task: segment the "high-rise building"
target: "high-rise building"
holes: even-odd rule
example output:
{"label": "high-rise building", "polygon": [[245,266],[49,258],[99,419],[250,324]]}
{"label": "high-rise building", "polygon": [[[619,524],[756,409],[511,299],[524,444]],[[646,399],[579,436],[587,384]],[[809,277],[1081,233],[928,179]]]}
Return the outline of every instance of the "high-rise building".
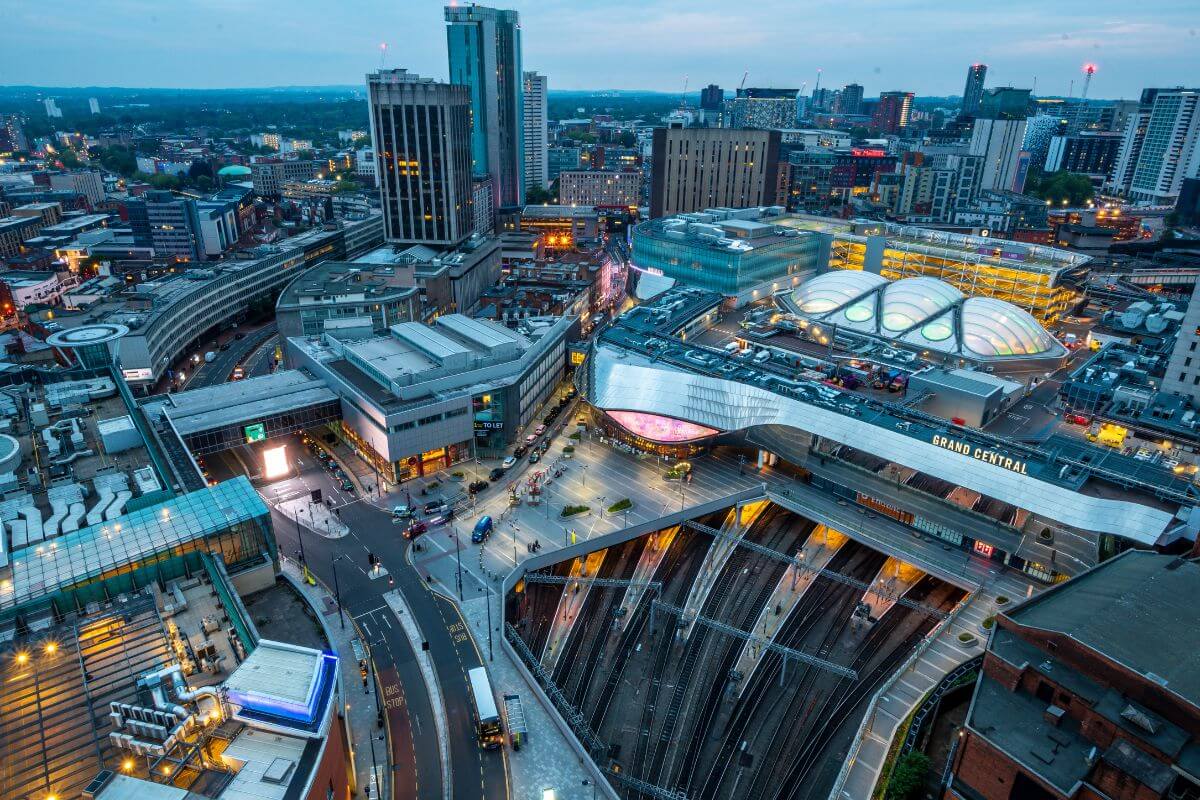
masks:
{"label": "high-rise building", "polygon": [[872,120],[872,127],[882,133],[898,133],[908,125],[914,96],[912,92],[897,91],[882,92]]}
{"label": "high-rise building", "polygon": [[94,97],[90,97],[88,101],[90,114],[97,115],[101,113],[101,111],[98,99]]}
{"label": "high-rise building", "polygon": [[1200,176],[1200,89],[1175,89],[1144,90],[1141,106],[1136,114],[1130,116],[1114,176],[1115,189],[1135,201],[1157,204],[1172,204],[1177,198],[1184,179]]}
{"label": "high-rise building", "polygon": [[1200,284],[1197,284],[1186,309],[1168,363],[1161,385],[1161,391],[1187,398],[1195,408],[1200,408]]}
{"label": "high-rise building", "polygon": [[1041,164],[1045,163],[1053,137],[1067,135],[1069,126],[1068,120],[1055,114],[1049,113],[1038,113],[1027,120],[1023,149],[1029,152],[1032,164]]}
{"label": "high-rise building", "polygon": [[1073,135],[1053,136],[1043,165],[1046,172],[1053,172],[1061,170],[1107,178],[1113,167],[1123,138],[1121,133],[1094,131],[1086,131]]}
{"label": "high-rise building", "polygon": [[704,110],[716,111],[720,111],[724,98],[724,94],[722,88],[714,84],[710,84],[701,90],[700,101],[700,108]]}
{"label": "high-rise building", "polygon": [[526,189],[535,185],[545,188],[549,186],[547,155],[548,147],[547,90],[547,77],[536,72],[525,72],[523,80],[524,126],[524,181]]}
{"label": "high-rise building", "polygon": [[496,208],[516,206],[524,203],[524,172],[523,80],[519,16],[516,11],[494,9],[477,5],[445,6],[450,83],[468,86],[471,111],[471,151],[474,175],[491,175]]}
{"label": "high-rise building", "polygon": [[384,215],[385,238],[394,243],[419,243],[454,246],[466,239],[474,227],[471,163],[471,91],[466,85],[448,84],[422,78],[403,69],[382,70],[367,76],[372,142],[377,161],[376,173]]}
{"label": "high-rise building", "polygon": [[749,88],[737,89],[736,97],[727,103],[727,126],[733,128],[778,129],[795,128],[798,118],[797,89]]}
{"label": "high-rise building", "polygon": [[862,85],[853,83],[847,85],[842,89],[838,99],[838,113],[850,115],[856,115],[861,113],[862,109],[864,94],[864,89]]}
{"label": "high-rise building", "polygon": [[62,118],[62,112],[54,98],[45,98],[43,101],[47,117],[52,118]]}
{"label": "high-rise building", "polygon": [[976,119],[973,124],[969,150],[970,155],[983,157],[983,165],[979,186],[980,190],[1023,191],[1030,155],[1023,147],[1026,130],[1030,90],[1000,87],[984,92]]}
{"label": "high-rise building", "polygon": [[156,190],[147,192],[140,197],[127,199],[126,206],[135,245],[153,247],[156,256],[172,258],[177,261],[195,261],[203,255],[200,230],[200,222],[195,199],[177,196],[169,191]]}
{"label": "high-rise building", "polygon": [[712,207],[742,208],[775,205],[779,178],[780,133],[776,130],[673,128],[656,128],[653,133],[652,158],[651,218],[697,211]]}
{"label": "high-rise building", "polygon": [[962,115],[973,117],[978,114],[983,94],[987,68],[986,64],[979,63],[971,65],[968,69],[963,96],[961,111]]}

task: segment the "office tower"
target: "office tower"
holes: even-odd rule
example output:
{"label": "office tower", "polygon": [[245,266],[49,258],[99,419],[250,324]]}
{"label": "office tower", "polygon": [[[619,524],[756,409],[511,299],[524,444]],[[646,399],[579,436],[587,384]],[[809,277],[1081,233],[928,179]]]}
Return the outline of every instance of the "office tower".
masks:
{"label": "office tower", "polygon": [[518,12],[473,5],[445,7],[450,83],[468,86],[471,108],[471,151],[475,176],[492,176],[496,208],[516,206],[524,203],[524,140],[520,27]]}
{"label": "office tower", "polygon": [[1161,385],[1161,392],[1187,397],[1194,407],[1200,408],[1200,283],[1198,283],[1185,310]]}
{"label": "office tower", "polygon": [[526,189],[535,185],[545,188],[549,186],[547,157],[548,145],[547,96],[548,92],[546,76],[533,72],[525,72],[523,89],[524,117],[524,181]]}
{"label": "office tower", "polygon": [[700,103],[701,110],[719,111],[724,99],[723,90],[718,86],[714,84],[710,84],[701,90]]}
{"label": "office tower", "polygon": [[1028,119],[1023,146],[1025,150],[1029,152],[1032,164],[1042,164],[1046,161],[1052,139],[1056,136],[1064,136],[1068,134],[1068,120],[1055,114],[1040,113]]}
{"label": "office tower", "polygon": [[910,92],[896,91],[882,92],[873,116],[872,126],[877,132],[895,134],[900,132],[908,125],[914,94]]}
{"label": "office tower", "polygon": [[392,242],[456,246],[470,235],[474,224],[471,165],[471,88],[424,79],[403,69],[382,70],[367,76],[372,142],[377,161],[376,171],[383,211],[385,238]]}
{"label": "office tower", "polygon": [[987,68],[987,64],[972,64],[968,69],[963,96],[961,111],[962,115],[973,117],[978,114],[983,94]]}
{"label": "office tower", "polygon": [[1030,90],[1001,87],[984,92],[976,119],[973,124],[969,150],[970,155],[983,157],[983,166],[979,186],[981,190],[1023,191],[1030,155],[1023,147],[1027,124]]}
{"label": "office tower", "polygon": [[783,129],[796,127],[798,115],[797,97],[798,91],[794,89],[753,88],[742,88],[737,90],[736,97],[727,104],[727,119],[729,128]]}
{"label": "office tower", "polygon": [[101,113],[99,102],[97,98],[91,97],[88,101],[90,114],[97,115]]}
{"label": "office tower", "polygon": [[862,108],[864,93],[863,86],[853,83],[845,86],[841,91],[838,101],[838,112],[842,114],[855,115],[862,113]]}
{"label": "office tower", "polygon": [[62,112],[54,98],[47,98],[43,101],[47,117],[52,118],[62,118]]}
{"label": "office tower", "polygon": [[811,96],[813,109],[816,111],[829,111],[832,107],[833,103],[837,96],[837,91],[826,88],[815,88]]}
{"label": "office tower", "polygon": [[1200,175],[1200,89],[1145,89],[1138,112],[1130,116],[1114,173],[1112,188],[1135,201],[1156,204],[1173,204],[1179,194],[1183,180]]}
{"label": "office tower", "polygon": [[126,207],[135,244],[142,247],[153,247],[156,257],[168,257],[178,261],[193,261],[202,257],[200,226],[200,221],[195,200],[177,196],[169,191],[156,190],[147,192],[140,197],[127,199]]}
{"label": "office tower", "polygon": [[651,217],[660,217],[718,207],[740,208],[775,204],[779,174],[780,133],[776,130],[673,128],[656,128],[653,133],[652,164]]}

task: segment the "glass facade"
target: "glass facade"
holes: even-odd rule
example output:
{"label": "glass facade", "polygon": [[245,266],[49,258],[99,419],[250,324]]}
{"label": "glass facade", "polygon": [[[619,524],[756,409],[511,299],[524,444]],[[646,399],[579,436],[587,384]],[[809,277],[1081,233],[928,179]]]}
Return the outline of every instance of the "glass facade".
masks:
{"label": "glass facade", "polygon": [[636,268],[675,279],[684,284],[732,296],[767,282],[814,270],[821,267],[822,244],[818,236],[763,237],[771,240],[761,245],[735,249],[697,238],[670,239],[662,234],[660,221],[655,220],[634,228],[632,258]]}
{"label": "glass facade", "polygon": [[51,605],[64,613],[92,602],[103,602],[120,593],[135,591],[154,581],[168,581],[202,568],[204,553],[219,553],[231,572],[266,558],[274,561],[278,554],[267,506],[244,475],[209,488],[175,497],[37,545],[17,550],[11,558],[12,578],[0,587],[0,618]]}

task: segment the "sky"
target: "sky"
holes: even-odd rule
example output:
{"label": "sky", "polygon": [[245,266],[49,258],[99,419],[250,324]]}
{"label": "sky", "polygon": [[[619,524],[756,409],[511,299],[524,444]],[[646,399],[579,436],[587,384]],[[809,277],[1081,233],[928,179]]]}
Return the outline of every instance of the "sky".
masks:
{"label": "sky", "polygon": [[[822,87],[861,82],[869,97],[885,90],[909,90],[921,95],[960,95],[969,63],[988,63],[987,86],[1012,85],[1049,96],[1080,92],[1083,63],[1097,64],[1089,97],[1135,99],[1143,87],[1200,84],[1200,12],[1195,0],[1057,0],[837,0],[754,0],[744,3],[719,0],[514,0],[503,5],[521,12],[524,68],[548,75],[551,89],[644,89],[676,92],[715,83],[731,91],[748,71],[747,85],[814,89],[820,69]],[[50,6],[30,0],[4,0],[4,29],[0,37],[0,85],[206,88],[354,84],[380,65],[380,43],[386,43],[385,64],[444,79],[447,74],[442,3],[431,0],[296,0],[266,3],[225,0],[60,0]]]}

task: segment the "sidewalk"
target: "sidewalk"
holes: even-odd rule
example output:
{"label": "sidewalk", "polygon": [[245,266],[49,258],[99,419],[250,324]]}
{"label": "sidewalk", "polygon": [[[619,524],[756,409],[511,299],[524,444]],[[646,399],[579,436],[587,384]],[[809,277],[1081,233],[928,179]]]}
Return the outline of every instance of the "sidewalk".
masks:
{"label": "sidewalk", "polygon": [[[594,797],[614,797],[607,783],[589,759],[586,763],[577,744],[567,738],[560,726],[558,712],[547,704],[541,691],[536,691],[525,681],[524,674],[512,660],[503,644],[499,609],[492,608],[492,658],[485,662],[497,701],[501,703],[505,695],[518,695],[522,704],[528,731],[520,751],[509,750],[510,796],[515,799],[542,798],[546,789],[553,789],[558,800],[590,800]],[[490,597],[484,596],[461,603],[460,607],[482,654],[488,654],[487,605]]]}
{"label": "sidewalk", "polygon": [[[311,586],[303,580],[300,569],[291,559],[281,558],[281,573],[312,607],[332,648],[339,658],[339,692],[349,732],[352,764],[356,778],[356,796],[373,800],[386,800],[390,790],[389,748],[383,733],[376,725],[377,693],[374,681],[369,681],[364,693],[354,643],[362,641],[353,622],[348,616],[345,629],[339,624],[336,606],[331,595],[321,585]],[[372,782],[372,746],[378,779]]]}
{"label": "sidewalk", "polygon": [[304,525],[308,529],[326,538],[332,539],[341,538],[349,534],[349,528],[323,503],[314,503],[303,497],[284,501],[279,503],[275,506],[278,511],[290,520]]}

